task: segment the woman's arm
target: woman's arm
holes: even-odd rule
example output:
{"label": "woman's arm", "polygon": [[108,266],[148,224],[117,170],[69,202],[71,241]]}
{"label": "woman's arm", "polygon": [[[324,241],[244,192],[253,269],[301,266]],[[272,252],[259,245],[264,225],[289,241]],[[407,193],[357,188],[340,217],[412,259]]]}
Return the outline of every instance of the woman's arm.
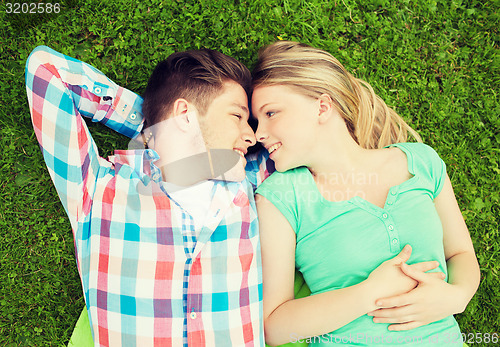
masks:
{"label": "woman's arm", "polygon": [[457,295],[453,298],[455,303],[455,309],[453,313],[460,313],[464,311],[467,305],[477,290],[480,282],[480,269],[469,232],[458,205],[454,193],[449,177],[447,175],[443,190],[435,200],[435,204],[443,226],[444,234],[444,248],[448,269],[450,285],[455,286],[457,290]]}
{"label": "woman's arm", "polygon": [[[264,329],[267,344],[275,345],[290,342],[292,336],[315,336],[327,333],[337,329],[375,308],[375,300],[381,297],[406,292],[414,288],[416,282],[403,274],[400,268],[400,264],[408,260],[412,250],[408,245],[398,256],[382,264],[370,274],[369,278],[361,283],[347,288],[335,290],[299,299],[294,299],[295,239],[295,233],[286,219],[272,203],[261,195],[256,195],[260,229],[262,255],[263,279]],[[430,269],[426,269],[420,268],[423,272]]]}
{"label": "woman's arm", "polygon": [[419,282],[418,286],[411,292],[395,297],[378,300],[377,304],[381,309],[370,313],[374,318],[375,323],[396,323],[388,328],[392,330],[408,330],[442,319],[453,314],[460,313],[464,311],[468,303],[478,288],[480,277],[479,267],[470,236],[456,200],[449,177],[447,176],[442,190],[435,200],[435,206],[442,222],[444,236],[443,241],[449,276],[449,282],[442,281],[425,273],[417,272],[402,266],[404,272]]}

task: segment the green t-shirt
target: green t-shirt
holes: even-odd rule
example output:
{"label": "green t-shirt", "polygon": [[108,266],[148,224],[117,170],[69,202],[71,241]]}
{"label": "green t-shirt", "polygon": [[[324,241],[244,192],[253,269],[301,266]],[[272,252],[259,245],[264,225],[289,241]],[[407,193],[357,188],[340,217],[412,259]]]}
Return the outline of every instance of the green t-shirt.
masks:
{"label": "green t-shirt", "polygon": [[[393,145],[402,150],[407,156],[408,170],[414,177],[390,189],[383,209],[357,196],[345,201],[332,202],[325,199],[319,191],[309,170],[303,166],[283,173],[275,172],[257,188],[257,193],[265,197],[275,205],[287,219],[296,234],[296,267],[302,274],[313,295],[327,291],[348,287],[362,282],[380,264],[398,254],[406,244],[410,244],[413,249],[409,264],[425,261],[437,260],[440,264],[438,270],[447,273],[443,242],[443,232],[441,222],[433,201],[442,189],[446,175],[445,164],[431,147],[420,143],[402,143]],[[334,343],[353,346],[404,345],[420,342],[418,345],[441,346],[461,346],[460,330],[453,316],[416,329],[402,332],[392,332],[387,329],[389,324],[375,324],[370,316],[364,315],[339,329],[311,340],[311,347]],[[376,177],[354,176],[355,180],[360,179],[376,181]],[[291,336],[291,340],[297,340],[299,336]]]}

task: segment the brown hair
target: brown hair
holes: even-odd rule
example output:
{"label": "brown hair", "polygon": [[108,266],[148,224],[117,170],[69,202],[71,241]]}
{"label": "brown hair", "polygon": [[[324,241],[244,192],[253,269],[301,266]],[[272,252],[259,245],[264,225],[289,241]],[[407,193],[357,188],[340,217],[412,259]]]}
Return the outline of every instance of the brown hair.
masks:
{"label": "brown hair", "polygon": [[216,51],[208,49],[203,49],[174,53],[165,60],[158,63],[150,77],[143,97],[144,101],[142,105],[145,122],[145,127],[153,125],[165,119],[175,100],[183,98],[195,105],[202,115],[204,114],[214,98],[220,95],[225,81],[233,81],[241,85],[248,95],[250,91],[251,75],[247,67],[235,59]]}
{"label": "brown hair", "polygon": [[278,41],[260,50],[257,64],[253,71],[252,88],[269,85],[286,85],[294,89],[301,94],[315,98],[323,94],[330,95],[344,120],[351,135],[358,144],[364,148],[380,148],[395,143],[407,141],[408,134],[421,143],[421,138],[395,111],[388,107],[382,99],[375,94],[372,87],[366,82],[356,78],[347,71],[337,59],[327,52],[298,42]]}

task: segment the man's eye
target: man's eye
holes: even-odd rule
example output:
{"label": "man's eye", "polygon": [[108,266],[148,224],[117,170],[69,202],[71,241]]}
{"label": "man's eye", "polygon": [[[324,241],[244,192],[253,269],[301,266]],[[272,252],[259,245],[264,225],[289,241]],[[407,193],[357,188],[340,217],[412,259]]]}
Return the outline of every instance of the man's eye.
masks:
{"label": "man's eye", "polygon": [[270,112],[266,112],[266,116],[269,118],[273,116],[275,113],[276,112],[268,111]]}

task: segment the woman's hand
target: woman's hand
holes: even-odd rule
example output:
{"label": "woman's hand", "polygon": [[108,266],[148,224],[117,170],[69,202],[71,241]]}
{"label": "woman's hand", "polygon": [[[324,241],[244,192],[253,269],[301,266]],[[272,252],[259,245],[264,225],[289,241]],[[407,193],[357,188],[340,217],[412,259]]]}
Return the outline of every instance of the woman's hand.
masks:
{"label": "woman's hand", "polygon": [[[435,268],[439,266],[438,262],[434,261],[417,263],[418,264],[408,265],[406,263],[410,257],[412,250],[411,245],[406,245],[400,253],[395,257],[386,261],[373,270],[365,282],[374,298],[374,304],[376,299],[385,298],[403,294],[409,292],[417,286],[418,281],[412,277],[405,274],[402,270],[402,266],[410,269],[414,272],[424,272]],[[438,278],[444,278],[444,274],[440,272],[428,275]]]}
{"label": "woman's hand", "polygon": [[462,295],[461,290],[444,281],[444,273],[426,273],[404,263],[402,263],[400,268],[404,274],[418,282],[416,288],[407,293],[377,300],[376,305],[380,308],[367,314],[374,317],[374,323],[394,323],[387,328],[392,331],[400,331],[413,329],[444,318],[455,312],[456,312],[456,305]]}

